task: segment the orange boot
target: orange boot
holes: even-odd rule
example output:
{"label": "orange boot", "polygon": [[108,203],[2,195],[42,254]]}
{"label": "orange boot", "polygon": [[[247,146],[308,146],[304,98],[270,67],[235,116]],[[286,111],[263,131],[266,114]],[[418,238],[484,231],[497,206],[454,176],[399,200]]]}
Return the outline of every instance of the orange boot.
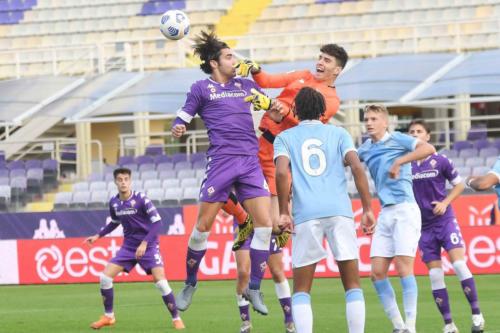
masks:
{"label": "orange boot", "polygon": [[99,329],[105,326],[112,326],[116,323],[116,319],[113,317],[109,317],[105,315],[102,315],[98,321],[94,322],[89,326],[94,329]]}
{"label": "orange boot", "polygon": [[178,330],[183,329],[185,329],[185,326],[181,318],[175,318],[177,319],[173,319],[173,321],[172,321],[174,329]]}

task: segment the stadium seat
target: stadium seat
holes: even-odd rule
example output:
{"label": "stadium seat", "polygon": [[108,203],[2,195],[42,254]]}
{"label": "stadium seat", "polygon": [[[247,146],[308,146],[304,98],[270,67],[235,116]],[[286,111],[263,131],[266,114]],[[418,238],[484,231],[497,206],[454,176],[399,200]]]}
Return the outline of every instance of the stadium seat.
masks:
{"label": "stadium seat", "polygon": [[486,174],[491,170],[490,167],[484,166],[477,166],[472,169],[472,175],[477,176],[485,175]]}
{"label": "stadium seat", "polygon": [[88,191],[89,189],[89,183],[87,182],[80,182],[73,184],[72,189],[73,192]]}
{"label": "stadium seat", "polygon": [[143,181],[151,179],[158,179],[158,172],[154,170],[148,170],[150,171],[145,171],[140,173],[140,177]]}
{"label": "stadium seat", "polygon": [[134,163],[134,159],[135,160],[133,156],[120,156],[118,162],[118,163],[120,166],[124,166],[125,164],[129,164]]}
{"label": "stadium seat", "polygon": [[162,181],[159,179],[149,179],[144,181],[144,188],[147,190],[155,188],[162,188]]}
{"label": "stadium seat", "polygon": [[147,162],[149,163],[139,164],[139,170],[137,170],[141,172],[148,171],[154,171],[156,169],[156,165],[152,162]]}
{"label": "stadium seat", "polygon": [[91,195],[92,194],[88,191],[81,191],[79,192],[75,192],[72,199],[70,204],[70,208],[77,209],[82,209],[86,208],[89,202]]}
{"label": "stadium seat", "polygon": [[478,150],[475,148],[466,148],[459,151],[459,157],[466,158],[468,158],[478,156]]}
{"label": "stadium seat", "polygon": [[455,141],[453,145],[453,149],[459,151],[463,149],[469,148],[473,148],[473,144],[469,141]]}
{"label": "stadium seat", "polygon": [[486,148],[482,148],[479,152],[479,156],[485,158],[492,156],[496,156],[495,157],[499,155],[499,149],[494,147],[488,147]]}
{"label": "stadium seat", "polygon": [[[171,156],[165,155],[158,155],[154,157],[154,162],[158,165],[159,165],[165,162],[172,162],[172,160]],[[173,167],[173,162],[172,164],[172,169]]]}
{"label": "stadium seat", "polygon": [[179,179],[188,178],[192,178],[196,176],[196,171],[191,169],[188,170],[184,169],[185,170],[180,170],[177,172],[177,176]]}
{"label": "stadium seat", "polygon": [[163,170],[159,172],[159,179],[163,179],[176,178],[177,174],[178,173],[174,170]]}
{"label": "stadium seat", "polygon": [[490,140],[486,138],[487,139],[482,139],[476,140],[473,144],[474,148],[478,149],[478,150],[492,146],[492,142],[490,142]]}
{"label": "stadium seat", "polygon": [[0,209],[3,210],[7,210],[11,200],[11,190],[10,186],[6,185],[0,185]]}
{"label": "stadium seat", "polygon": [[69,209],[72,199],[73,193],[71,192],[57,192],[54,198],[54,210],[64,210]]}
{"label": "stadium seat", "polygon": [[164,197],[160,204],[163,206],[175,206],[179,205],[179,201],[182,195],[182,189],[177,187],[175,188],[166,188],[164,193]]}
{"label": "stadium seat", "polygon": [[164,197],[164,190],[161,188],[150,188],[152,189],[148,189],[146,193],[147,197],[152,201],[155,206],[160,206]]}
{"label": "stadium seat", "polygon": [[126,163],[128,164],[123,164],[122,167],[128,169],[132,171],[130,172],[134,172],[138,170],[138,165],[135,163]]}
{"label": "stadium seat", "polygon": [[29,169],[28,169],[26,174],[27,182],[27,188],[29,193],[36,195],[42,195],[43,191],[44,172],[42,168],[31,168]]}
{"label": "stadium seat", "polygon": [[466,167],[471,167],[471,168],[480,166],[484,166],[484,159],[480,157],[474,156],[476,157],[470,157],[466,159],[465,164]]}
{"label": "stadium seat", "polygon": [[485,166],[489,167],[489,168],[493,167],[494,163],[495,164],[499,157],[497,156],[488,156],[490,157],[486,157],[485,164]]}
{"label": "stadium seat", "polygon": [[471,168],[467,166],[457,166],[456,169],[461,176],[465,178],[466,177],[471,175]]}
{"label": "stadium seat", "polygon": [[204,160],[198,160],[194,162],[193,161],[192,168],[193,169],[203,169],[203,171],[206,167],[206,161]]}
{"label": "stadium seat", "polygon": [[176,163],[174,167],[175,170],[180,170],[191,169],[192,165],[191,162],[185,161],[180,161]]}
{"label": "stadium seat", "polygon": [[174,170],[174,163],[169,161],[161,161],[157,166],[156,170],[159,172],[169,170]]}
{"label": "stadium seat", "polygon": [[454,166],[459,167],[465,166],[465,158],[459,157],[454,157],[456,158],[451,158],[451,159],[453,162]]}
{"label": "stadium seat", "polygon": [[25,204],[27,199],[28,185],[28,179],[24,177],[18,177],[10,179],[10,184],[8,184],[11,188],[11,197],[12,201],[20,203],[23,205]]}
{"label": "stadium seat", "polygon": [[89,191],[93,192],[94,191],[107,191],[107,183],[103,181],[94,181],[96,182],[91,182],[89,185]]}
{"label": "stadium seat", "polygon": [[185,179],[181,179],[181,187],[184,188],[193,187],[197,187],[199,186],[199,182],[198,178],[183,178]]}
{"label": "stadium seat", "polygon": [[92,192],[88,203],[88,208],[98,209],[102,209],[107,207],[110,199],[109,192],[106,190],[101,190]]}
{"label": "stadium seat", "polygon": [[183,205],[195,204],[198,202],[199,194],[199,188],[197,187],[186,187],[188,188],[184,188],[181,200],[180,199],[180,204]]}
{"label": "stadium seat", "polygon": [[133,181],[132,179],[131,187],[133,191],[139,192],[143,192],[143,181],[138,179],[134,179]]}
{"label": "stadium seat", "polygon": [[456,150],[442,149],[444,150],[440,150],[439,153],[446,156],[451,159],[458,157],[458,151]]}

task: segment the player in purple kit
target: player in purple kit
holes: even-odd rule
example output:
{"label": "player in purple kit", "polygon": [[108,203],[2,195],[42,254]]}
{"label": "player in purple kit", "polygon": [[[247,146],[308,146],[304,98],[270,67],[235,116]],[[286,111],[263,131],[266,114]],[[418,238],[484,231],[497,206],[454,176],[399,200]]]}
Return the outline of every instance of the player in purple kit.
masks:
{"label": "player in purple kit", "polygon": [[[476,288],[474,279],[464,259],[465,252],[463,239],[454,213],[450,203],[464,191],[464,183],[453,164],[445,155],[433,154],[423,160],[412,162],[412,173],[414,194],[421,211],[422,223],[421,237],[419,241],[419,247],[422,255],[422,259],[428,267],[433,297],[445,323],[442,333],[458,333],[458,330],[452,319],[448,295],[445,283],[441,259],[441,248],[446,249],[454,269],[461,282],[462,287],[466,297],[470,304],[472,312],[472,333],[483,332],[484,328],[484,319],[480,311]],[[428,143],[430,139],[430,127],[422,120],[415,120],[410,123],[409,134]],[[453,189],[447,195],[446,180],[453,185]]]}
{"label": "player in purple kit", "polygon": [[[238,201],[243,203],[244,208],[253,218],[255,230],[250,247],[251,270],[249,286],[245,291],[245,295],[259,313],[268,314],[260,290],[260,282],[265,270],[268,257],[272,227],[270,215],[270,194],[257,156],[258,150],[258,142],[256,137],[251,113],[253,105],[266,110],[272,107],[269,99],[261,100],[257,96],[252,98],[258,87],[253,81],[243,78],[236,78],[236,58],[227,44],[221,41],[212,33],[203,32],[196,39],[195,52],[202,59],[201,70],[210,77],[196,82],[191,87],[184,105],[178,112],[172,127],[173,137],[181,137],[186,131],[186,126],[197,113],[203,120],[208,131],[210,146],[207,152],[208,158],[205,177],[200,190],[200,206],[196,225],[191,234],[188,245],[186,263],[187,275],[185,286],[177,298],[178,308],[183,311],[190,306],[197,284],[197,274],[200,263],[207,249],[207,241],[210,230],[217,214],[227,200],[231,189],[234,188]],[[267,105],[258,104],[265,101]]]}
{"label": "player in purple kit", "polygon": [[123,271],[130,272],[137,263],[149,274],[152,275],[154,281],[162,296],[164,302],[172,316],[174,329],[185,329],[184,324],[178,313],[174,295],[165,276],[162,257],[159,249],[158,236],[161,226],[161,218],[152,202],[142,193],[131,190],[131,170],[124,168],[117,168],[113,173],[118,190],[118,194],[110,199],[109,206],[112,221],[108,224],[97,234],[86,239],[85,243],[92,244],[102,237],[111,232],[121,224],[124,231],[124,243],[114,258],[110,260],[100,278],[101,294],[103,298],[105,313],[99,320],[91,324],[91,328],[99,329],[105,326],[112,326],[116,322],[113,310],[113,301],[114,297],[113,284],[113,278]]}

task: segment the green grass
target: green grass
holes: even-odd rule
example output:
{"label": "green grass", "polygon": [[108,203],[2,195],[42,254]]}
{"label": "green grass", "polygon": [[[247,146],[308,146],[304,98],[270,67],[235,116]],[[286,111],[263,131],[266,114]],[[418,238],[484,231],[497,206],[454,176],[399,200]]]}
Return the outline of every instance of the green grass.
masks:
{"label": "green grass", "polygon": [[[69,285],[17,286],[0,286],[0,332],[30,332],[90,332],[89,326],[102,312],[102,306],[97,284]],[[112,328],[104,328],[103,332],[165,332],[172,331],[169,315],[152,283],[116,283],[115,288],[115,311],[118,323]],[[182,315],[187,328],[184,332],[223,333],[237,333],[240,323],[234,293],[235,281],[218,281],[214,282],[201,282],[193,303],[189,310]],[[347,332],[344,311],[345,307],[342,287],[339,279],[317,279],[314,284],[312,296],[315,332]],[[500,287],[499,276],[491,275],[476,276],[481,306],[487,322],[486,332],[500,332],[500,317],[496,312]],[[428,277],[418,277],[419,296],[417,329],[419,333],[439,333],[442,329],[442,321],[431,296]],[[263,289],[270,312],[269,316],[265,317],[252,312],[253,333],[270,333],[283,332],[282,313],[274,293],[272,281],[263,281]],[[382,333],[391,332],[391,327],[369,281],[365,278],[362,282],[367,308],[366,333]],[[470,332],[470,310],[456,277],[446,277],[454,319],[461,332]],[[398,279],[391,280],[401,305],[401,289]],[[180,290],[181,283],[170,283],[176,293]]]}

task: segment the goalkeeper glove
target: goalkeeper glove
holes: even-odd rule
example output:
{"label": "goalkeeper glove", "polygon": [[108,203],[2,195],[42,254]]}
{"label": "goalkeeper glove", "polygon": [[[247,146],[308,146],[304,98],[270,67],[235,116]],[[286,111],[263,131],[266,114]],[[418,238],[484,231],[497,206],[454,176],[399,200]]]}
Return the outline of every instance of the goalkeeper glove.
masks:
{"label": "goalkeeper glove", "polygon": [[253,88],[252,87],[251,92],[252,95],[250,95],[244,98],[245,103],[246,102],[250,102],[254,105],[254,110],[258,111],[261,110],[269,110],[271,106],[272,100],[267,96]]}
{"label": "goalkeeper glove", "polygon": [[245,60],[241,60],[235,65],[236,73],[236,74],[243,77],[247,77],[250,73],[256,73],[260,71],[260,67],[257,63],[253,61],[248,59],[243,59]]}

